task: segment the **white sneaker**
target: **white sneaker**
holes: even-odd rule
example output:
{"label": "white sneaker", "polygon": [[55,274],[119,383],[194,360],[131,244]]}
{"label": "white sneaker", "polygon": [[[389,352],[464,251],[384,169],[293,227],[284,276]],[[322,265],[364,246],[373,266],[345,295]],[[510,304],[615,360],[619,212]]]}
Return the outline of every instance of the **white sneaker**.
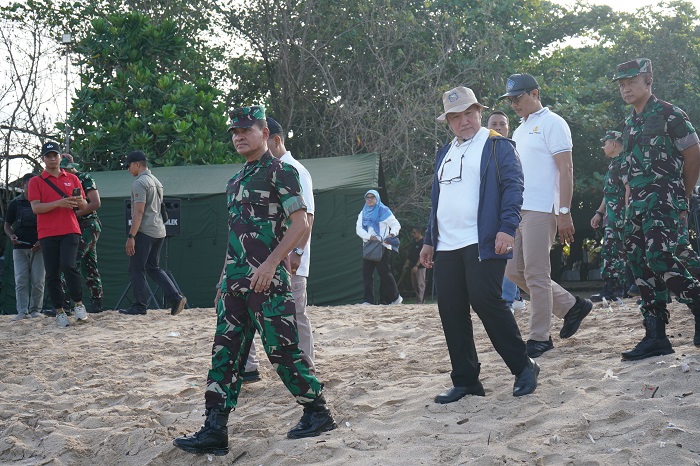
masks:
{"label": "white sneaker", "polygon": [[394,302],[390,303],[390,305],[400,305],[403,301],[403,299],[400,293],[398,297]]}
{"label": "white sneaker", "polygon": [[70,325],[67,315],[63,311],[62,313],[58,313],[56,316],[56,322],[57,326],[64,328]]}
{"label": "white sneaker", "polygon": [[74,308],[75,315],[77,320],[81,321],[85,321],[88,319],[88,315],[86,309],[86,307],[82,304],[78,305],[77,304]]}
{"label": "white sneaker", "polygon": [[29,318],[29,316],[27,313],[23,312],[18,312],[16,316],[12,319],[15,321],[17,321]]}
{"label": "white sneaker", "polygon": [[521,311],[525,309],[526,307],[526,301],[524,300],[520,300],[522,301],[514,301],[511,307],[512,310],[515,311]]}

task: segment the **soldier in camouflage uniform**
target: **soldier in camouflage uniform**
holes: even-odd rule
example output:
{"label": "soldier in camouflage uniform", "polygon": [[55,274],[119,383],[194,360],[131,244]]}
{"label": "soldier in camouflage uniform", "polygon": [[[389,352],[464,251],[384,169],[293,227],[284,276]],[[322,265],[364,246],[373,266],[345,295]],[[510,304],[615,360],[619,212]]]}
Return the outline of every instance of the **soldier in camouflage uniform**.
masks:
{"label": "soldier in camouflage uniform", "polygon": [[[102,205],[95,181],[89,174],[79,171],[79,166],[70,154],[62,153],[61,168],[76,175],[80,181],[87,198],[88,203],[86,208],[76,212],[81,230],[81,235],[77,259],[77,266],[83,276],[91,298],[91,304],[87,311],[91,313],[97,313],[102,312],[103,291],[101,279],[97,263],[97,252],[96,247],[101,231],[101,223],[96,211]],[[64,291],[68,290],[63,277],[61,279]]]}
{"label": "soldier in camouflage uniform", "polygon": [[286,387],[304,408],[304,413],[299,423],[289,431],[288,438],[312,437],[337,427],[322,394],[323,385],[309,371],[309,364],[301,355],[288,265],[285,260],[307,229],[306,213],[298,175],[295,169],[273,157],[267,146],[269,131],[262,106],[237,108],[231,112],[234,147],[248,162],[228,183],[229,239],[222,278],[217,288],[217,325],[212,352],[212,366],[209,372],[205,396],[206,420],[201,430],[193,435],[174,439],[174,445],[188,452],[221,455],[228,453],[227,423],[229,412],[236,406],[242,383],[241,376],[255,331],[259,332],[267,355]]}
{"label": "soldier in camouflage uniform", "polygon": [[622,150],[622,136],[620,132],[609,130],[601,140],[604,144],[603,149],[606,157],[611,159],[605,176],[603,192],[604,196],[599,208],[595,213],[590,223],[593,228],[598,228],[604,221],[604,235],[601,249],[602,267],[602,276],[605,282],[604,289],[599,293],[591,296],[591,301],[599,302],[605,299],[613,300],[617,297],[622,295],[619,290],[625,289],[626,273],[626,254],[624,240],[625,186],[621,176],[620,170],[623,159]]}
{"label": "soldier in camouflage uniform", "polygon": [[694,343],[700,346],[700,285],[677,256],[679,228],[687,215],[689,198],[700,174],[700,141],[686,114],[679,108],[656,98],[652,93],[652,67],[650,59],[640,58],[618,65],[613,81],[618,81],[622,99],[635,108],[626,120],[623,135],[625,159],[621,169],[629,185],[629,204],[627,209],[625,234],[628,259],[642,298],[642,310],[646,332],[644,339],[633,349],[622,353],[623,360],[636,360],[674,352],[665,332],[669,315],[663,295],[668,289],[677,296],[679,301],[688,304],[696,318]]}

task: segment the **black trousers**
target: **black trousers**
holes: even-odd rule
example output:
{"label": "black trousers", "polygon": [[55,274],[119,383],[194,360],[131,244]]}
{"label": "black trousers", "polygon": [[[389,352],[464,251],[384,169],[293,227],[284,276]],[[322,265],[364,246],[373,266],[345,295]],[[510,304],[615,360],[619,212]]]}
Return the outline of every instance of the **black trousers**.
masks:
{"label": "black trousers", "polygon": [[375,303],[374,292],[374,272],[376,268],[379,275],[380,285],[380,304],[389,304],[398,299],[399,293],[397,285],[391,271],[391,251],[385,248],[380,262],[376,262],[363,259],[364,301],[373,304]]}
{"label": "black trousers", "polygon": [[474,341],[470,305],[481,320],[494,347],[514,375],[519,374],[529,364],[525,344],[522,339],[515,319],[501,295],[502,284],[506,261],[498,259],[479,261],[478,254],[478,246],[474,244],[454,251],[440,251],[435,254],[434,271],[438,297],[438,307],[452,365],[451,377],[454,386],[463,387],[476,383],[479,378],[480,367]]}
{"label": "black trousers", "polygon": [[45,268],[45,280],[51,302],[54,308],[64,308],[64,294],[61,281],[61,272],[64,276],[70,297],[74,302],[82,302],[82,279],[76,264],[77,255],[80,239],[80,234],[66,234],[68,235],[45,237],[40,240],[41,249]]}
{"label": "black trousers", "polygon": [[130,256],[129,269],[134,299],[131,307],[146,310],[149,297],[148,289],[146,279],[146,272],[150,276],[163,291],[166,301],[171,302],[180,296],[178,290],[168,276],[159,266],[159,262],[160,252],[165,238],[154,238],[139,231],[135,237],[135,254]]}

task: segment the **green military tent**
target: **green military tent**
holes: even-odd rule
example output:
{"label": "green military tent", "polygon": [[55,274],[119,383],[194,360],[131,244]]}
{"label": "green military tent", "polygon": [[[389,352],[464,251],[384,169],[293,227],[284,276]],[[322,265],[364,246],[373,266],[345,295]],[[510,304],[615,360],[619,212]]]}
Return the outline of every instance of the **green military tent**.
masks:
{"label": "green military tent", "polygon": [[[308,285],[308,303],[316,305],[345,304],[362,301],[362,274],[361,243],[355,232],[356,219],[364,203],[363,195],[368,190],[384,185],[378,153],[349,156],[300,160],[309,170],[313,179],[316,208],[311,247],[311,269]],[[164,185],[166,198],[180,198],[180,234],[169,237],[161,255],[161,266],[170,270],[192,307],[211,307],[223,264],[227,238],[227,215],[225,191],[228,180],[241,168],[242,164],[165,167],[153,169],[153,173]],[[126,201],[129,197],[133,178],[127,171],[93,172],[102,201],[99,214],[104,227],[98,245],[98,262],[103,281],[105,307],[113,308],[129,285],[128,259],[125,254],[126,228]],[[15,306],[11,245],[7,249],[1,300],[2,313],[15,313]],[[119,307],[128,307],[131,297],[130,290]]]}

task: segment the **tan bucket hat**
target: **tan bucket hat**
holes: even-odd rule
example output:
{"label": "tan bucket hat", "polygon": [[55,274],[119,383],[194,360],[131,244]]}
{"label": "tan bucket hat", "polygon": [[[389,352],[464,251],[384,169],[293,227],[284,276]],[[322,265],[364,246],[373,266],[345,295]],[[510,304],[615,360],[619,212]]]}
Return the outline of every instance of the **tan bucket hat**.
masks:
{"label": "tan bucket hat", "polygon": [[437,121],[444,122],[448,113],[457,113],[465,111],[474,104],[479,105],[482,109],[489,108],[479,103],[475,96],[474,92],[470,89],[462,86],[460,86],[443,93],[443,99],[444,113],[437,117]]}

